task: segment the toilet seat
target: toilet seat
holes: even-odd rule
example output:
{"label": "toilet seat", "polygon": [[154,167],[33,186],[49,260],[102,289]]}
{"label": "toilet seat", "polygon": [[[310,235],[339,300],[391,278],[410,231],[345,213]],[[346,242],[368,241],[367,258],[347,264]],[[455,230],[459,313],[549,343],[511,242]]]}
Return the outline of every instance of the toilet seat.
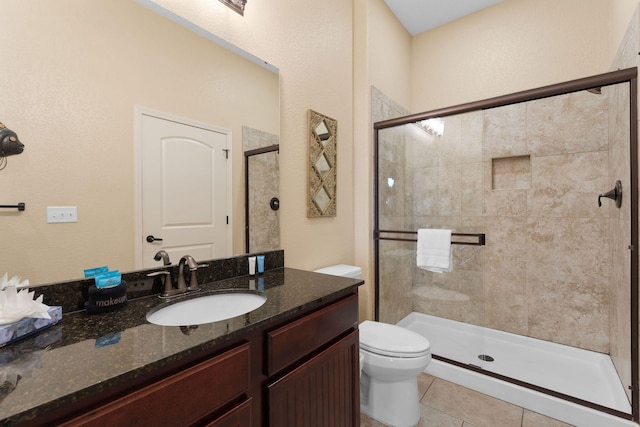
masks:
{"label": "toilet seat", "polygon": [[430,353],[430,344],[428,340],[417,333],[395,325],[371,321],[364,321],[359,326],[360,344],[360,348],[366,351],[380,355],[392,357],[405,358],[413,358],[425,356]]}

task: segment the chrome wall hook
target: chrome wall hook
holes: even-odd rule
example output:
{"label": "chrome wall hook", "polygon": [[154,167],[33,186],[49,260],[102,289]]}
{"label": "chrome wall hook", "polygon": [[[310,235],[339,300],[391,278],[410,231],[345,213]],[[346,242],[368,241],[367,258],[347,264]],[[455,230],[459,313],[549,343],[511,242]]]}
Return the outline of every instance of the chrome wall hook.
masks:
{"label": "chrome wall hook", "polygon": [[614,188],[608,192],[600,194],[598,197],[598,204],[600,208],[602,205],[601,198],[609,198],[615,201],[617,208],[620,208],[622,203],[622,188],[621,181],[617,180]]}

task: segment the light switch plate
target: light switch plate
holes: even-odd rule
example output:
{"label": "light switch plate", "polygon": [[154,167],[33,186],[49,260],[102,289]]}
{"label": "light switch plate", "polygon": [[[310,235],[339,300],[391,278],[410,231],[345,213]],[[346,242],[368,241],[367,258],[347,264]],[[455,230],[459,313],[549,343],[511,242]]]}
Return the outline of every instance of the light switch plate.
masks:
{"label": "light switch plate", "polygon": [[78,222],[77,206],[48,206],[47,209],[47,223],[59,223]]}

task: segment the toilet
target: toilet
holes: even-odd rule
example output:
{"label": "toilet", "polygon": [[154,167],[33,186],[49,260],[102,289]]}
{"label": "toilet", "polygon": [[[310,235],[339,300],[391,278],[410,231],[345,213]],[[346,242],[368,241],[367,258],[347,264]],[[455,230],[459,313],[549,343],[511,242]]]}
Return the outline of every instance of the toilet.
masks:
{"label": "toilet", "polygon": [[[424,371],[431,360],[430,343],[426,338],[412,331],[395,325],[366,320],[359,325],[360,349],[360,390],[361,412],[370,417],[385,424],[395,427],[412,427],[418,424],[420,417],[420,409],[417,382],[417,376]],[[359,278],[362,270],[358,267],[341,264],[316,270],[316,272],[346,277]]]}

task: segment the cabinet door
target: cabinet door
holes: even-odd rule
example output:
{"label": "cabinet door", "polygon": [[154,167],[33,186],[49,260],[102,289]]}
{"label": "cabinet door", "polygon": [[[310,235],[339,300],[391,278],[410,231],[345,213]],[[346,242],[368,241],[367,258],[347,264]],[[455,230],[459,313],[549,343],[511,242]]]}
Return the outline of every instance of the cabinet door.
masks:
{"label": "cabinet door", "polygon": [[359,350],[358,331],[355,330],[344,338],[268,386],[268,418],[270,427],[342,427],[351,427],[359,425]]}

